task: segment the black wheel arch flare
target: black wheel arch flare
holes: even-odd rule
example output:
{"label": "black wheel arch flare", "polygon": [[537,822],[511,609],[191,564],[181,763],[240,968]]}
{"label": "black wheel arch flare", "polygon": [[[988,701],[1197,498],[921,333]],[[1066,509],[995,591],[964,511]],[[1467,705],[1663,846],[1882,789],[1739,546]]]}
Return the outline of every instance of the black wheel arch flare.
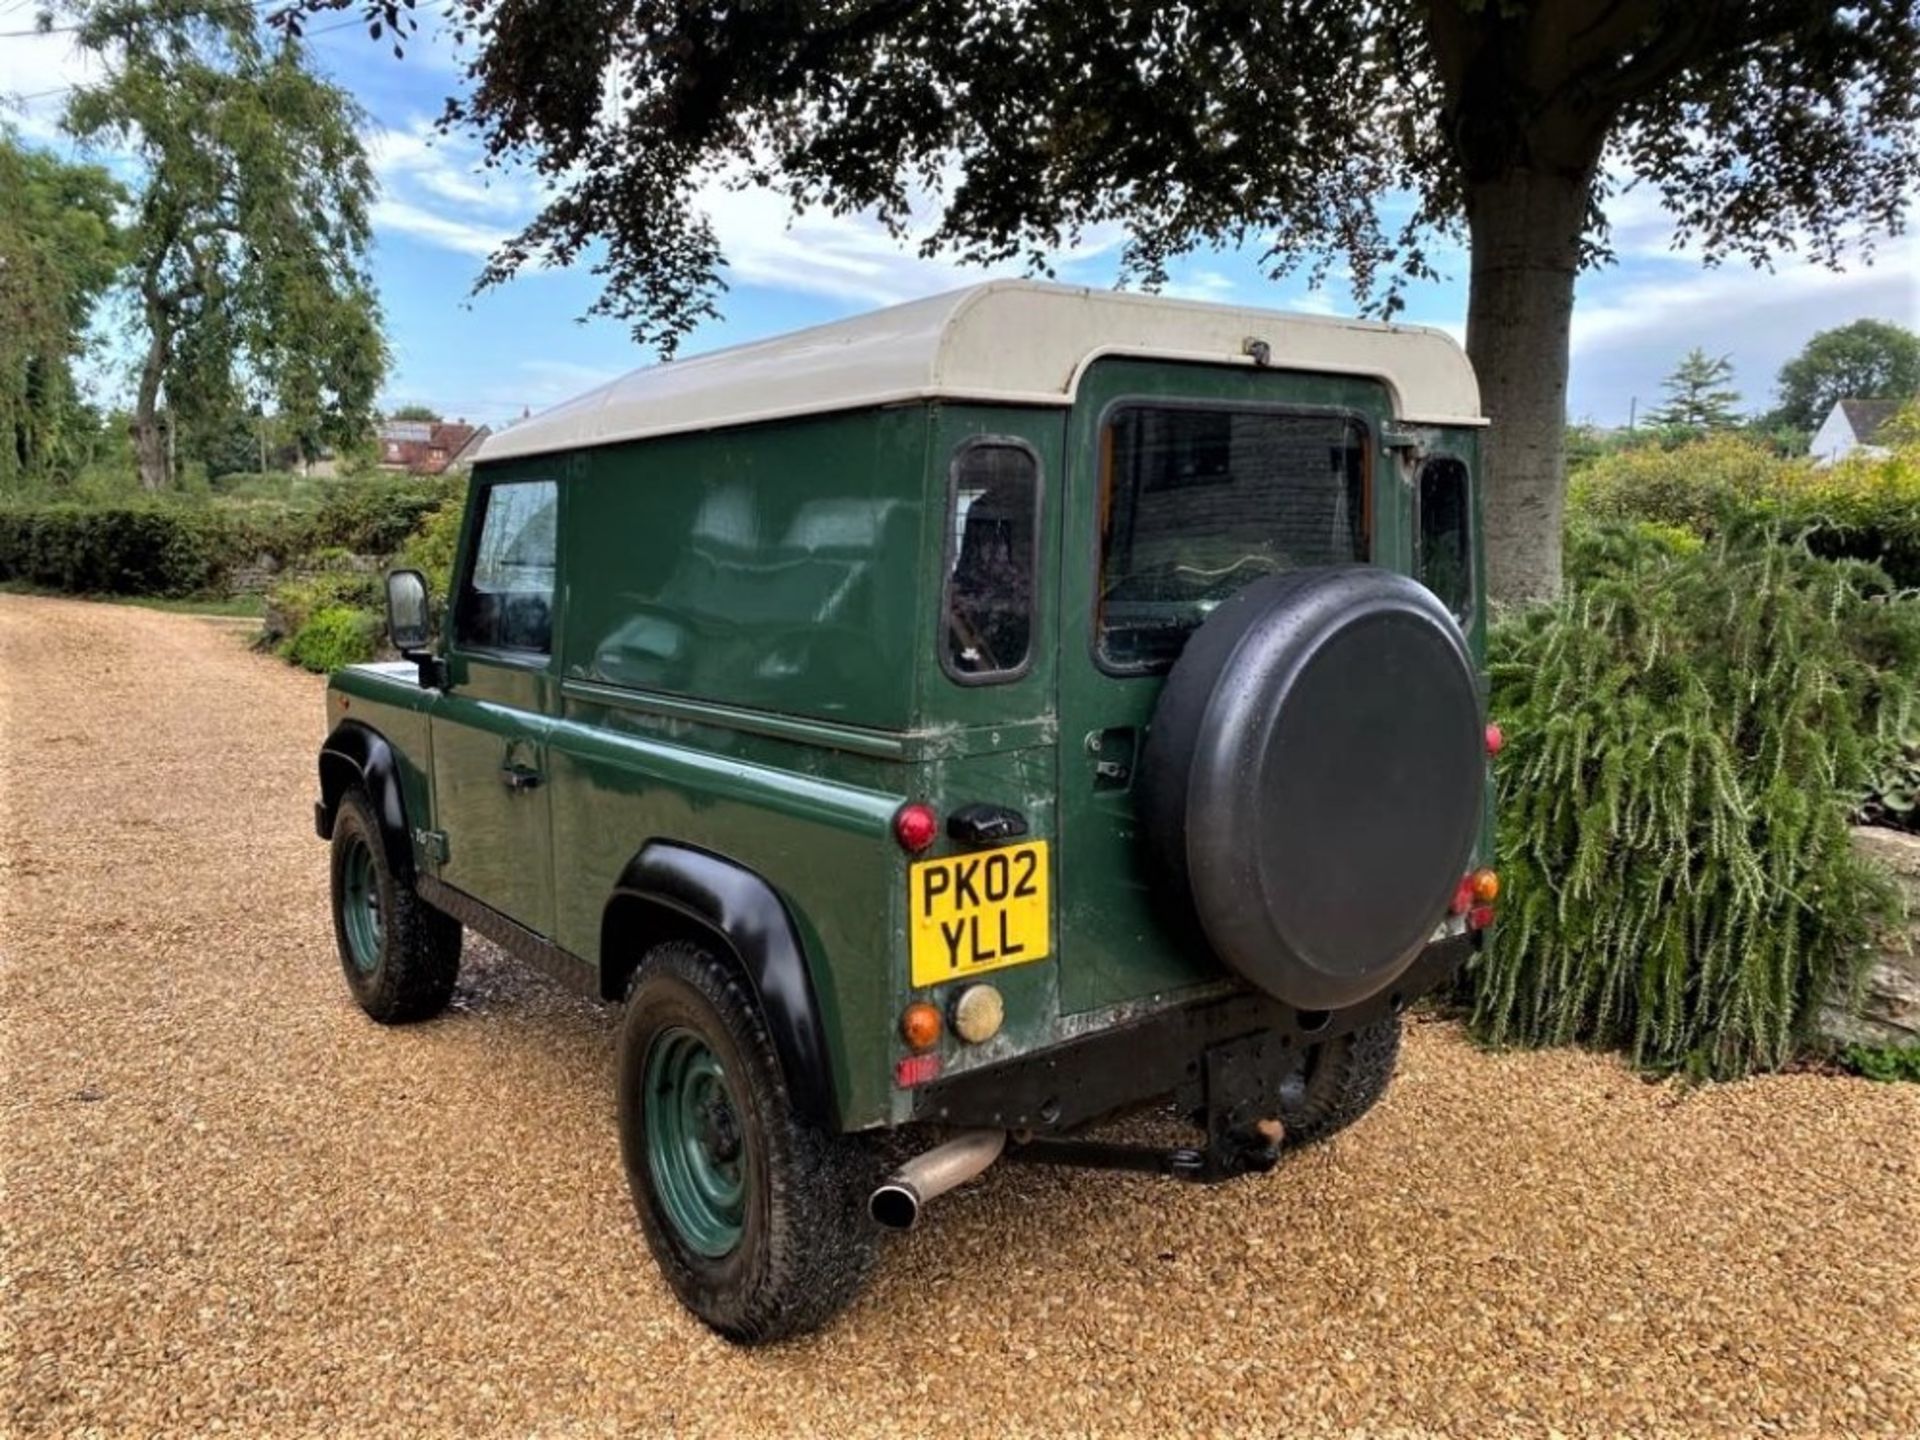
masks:
{"label": "black wheel arch flare", "polygon": [[645,942],[687,934],[721,943],[737,962],[754,991],[785,1076],[791,1101],[800,1117],[830,1130],[838,1129],[838,1103],[834,1090],[828,1037],[797,925],[774,887],[760,875],[736,862],[696,847],[656,840],[643,847],[623,868],[602,920],[601,981],[604,998],[619,999],[638,966]]}
{"label": "black wheel arch flare", "polygon": [[336,726],[322,745],[318,758],[321,798],[316,808],[316,830],[322,839],[330,839],[334,819],[346,790],[356,783],[367,793],[374,807],[392,866],[410,883],[414,876],[413,852],[397,758],[387,739],[365,723],[347,719]]}

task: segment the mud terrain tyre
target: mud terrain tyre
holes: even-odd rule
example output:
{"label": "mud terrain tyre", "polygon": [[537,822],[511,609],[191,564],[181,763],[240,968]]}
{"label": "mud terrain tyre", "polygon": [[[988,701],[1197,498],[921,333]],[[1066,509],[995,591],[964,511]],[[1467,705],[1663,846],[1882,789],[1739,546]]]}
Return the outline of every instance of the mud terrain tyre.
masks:
{"label": "mud terrain tyre", "polygon": [[335,936],[345,978],[355,1000],[370,1017],[383,1024],[402,1024],[430,1018],[445,1009],[458,975],[462,937],[460,923],[429,906],[396,871],[372,805],[364,792],[354,787],[343,795],[334,821],[331,854],[331,896]]}
{"label": "mud terrain tyre", "polygon": [[738,1344],[761,1344],[816,1329],[857,1294],[876,1258],[878,1234],[865,1213],[865,1200],[881,1177],[878,1155],[864,1137],[829,1134],[796,1118],[781,1067],[757,1003],[735,965],[696,943],[668,942],[648,952],[630,987],[618,1045],[618,1118],[624,1166],[640,1221],[660,1268],[679,1299],[715,1331]]}
{"label": "mud terrain tyre", "polygon": [[1402,1021],[1396,1015],[1309,1049],[1298,1072],[1282,1084],[1280,1095],[1284,1145],[1291,1148],[1323,1141],[1363,1117],[1383,1096],[1394,1073],[1402,1037]]}

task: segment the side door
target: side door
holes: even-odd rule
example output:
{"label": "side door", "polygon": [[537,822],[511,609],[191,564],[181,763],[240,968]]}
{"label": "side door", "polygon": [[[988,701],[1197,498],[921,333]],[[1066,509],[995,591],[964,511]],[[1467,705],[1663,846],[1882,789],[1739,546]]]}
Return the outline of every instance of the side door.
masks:
{"label": "side door", "polygon": [[1083,380],[1068,430],[1058,673],[1060,856],[1056,868],[1061,1013],[1076,1014],[1141,1000],[1220,979],[1223,973],[1203,940],[1170,923],[1139,829],[1134,785],[1164,677],[1192,633],[1221,601],[1255,578],[1291,569],[1368,560],[1398,553],[1398,522],[1375,520],[1397,504],[1397,467],[1379,462],[1378,435],[1391,407],[1379,382],[1356,377],[1111,359],[1098,362]]}
{"label": "side door", "polygon": [[486,482],[474,501],[450,609],[447,691],[435,705],[431,720],[436,815],[445,838],[446,856],[439,869],[440,879],[544,937],[553,934],[554,903],[548,749],[556,689],[554,639],[558,632],[556,568],[561,488],[553,478],[507,478]]}

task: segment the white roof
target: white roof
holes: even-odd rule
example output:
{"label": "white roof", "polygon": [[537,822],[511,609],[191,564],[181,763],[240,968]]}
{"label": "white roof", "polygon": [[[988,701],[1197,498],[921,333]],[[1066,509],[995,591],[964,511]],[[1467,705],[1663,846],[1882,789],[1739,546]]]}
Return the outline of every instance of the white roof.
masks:
{"label": "white roof", "polygon": [[1048,406],[1071,405],[1085,369],[1100,357],[1118,355],[1248,365],[1247,341],[1265,341],[1272,367],[1371,376],[1386,383],[1398,419],[1413,424],[1482,425],[1476,379],[1461,348],[1441,330],[1285,313],[1027,281],[994,281],[781,336],[641,369],[490,436],[476,458],[481,462],[596,446],[653,436],[924,399],[965,400]]}

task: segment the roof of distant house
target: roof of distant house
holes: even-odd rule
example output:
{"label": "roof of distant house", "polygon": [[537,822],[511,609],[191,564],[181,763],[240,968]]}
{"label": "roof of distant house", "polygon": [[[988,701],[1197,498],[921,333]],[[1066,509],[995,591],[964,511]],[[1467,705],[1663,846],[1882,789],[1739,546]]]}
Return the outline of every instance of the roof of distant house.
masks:
{"label": "roof of distant house", "polygon": [[1901,409],[1902,401],[1895,399],[1844,399],[1838,402],[1857,441],[1863,444],[1872,443],[1876,434]]}

